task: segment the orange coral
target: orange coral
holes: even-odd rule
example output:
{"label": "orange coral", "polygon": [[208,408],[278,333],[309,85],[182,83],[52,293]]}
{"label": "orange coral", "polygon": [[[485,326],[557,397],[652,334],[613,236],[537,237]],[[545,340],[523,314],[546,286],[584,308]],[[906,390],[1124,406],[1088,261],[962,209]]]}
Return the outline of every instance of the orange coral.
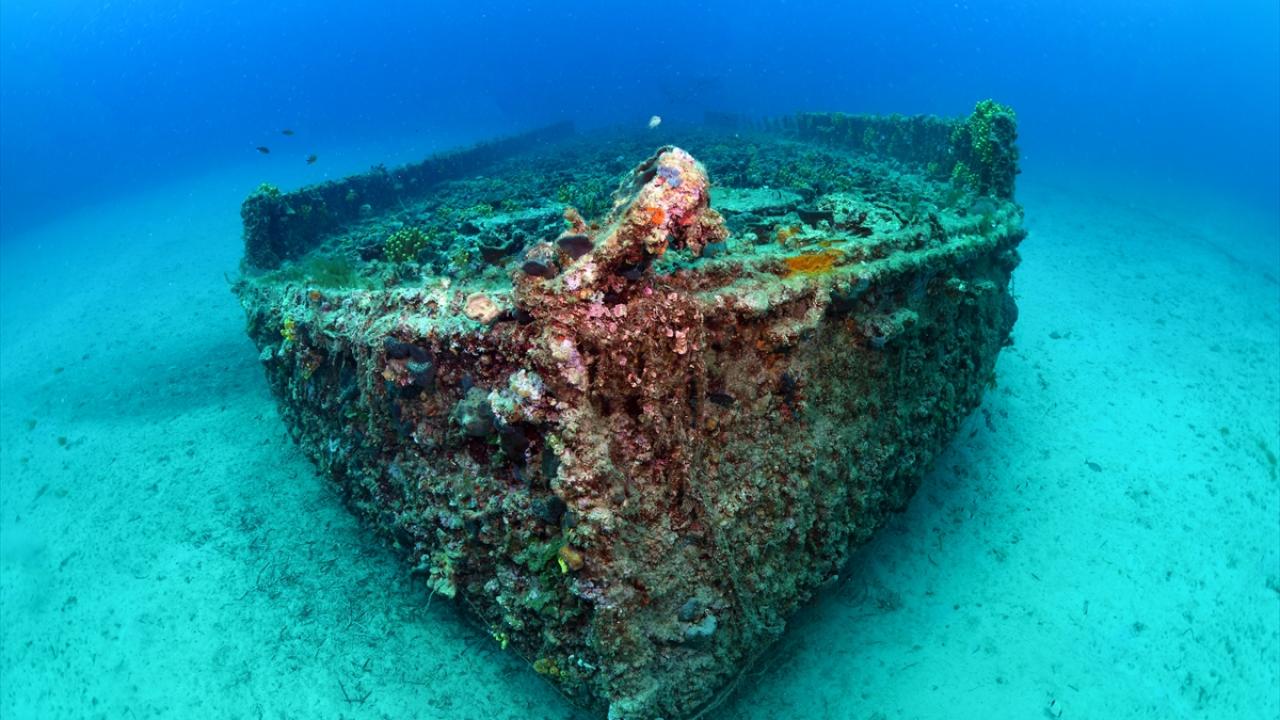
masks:
{"label": "orange coral", "polygon": [[666,217],[665,211],[659,207],[653,207],[649,209],[650,216],[650,220],[653,225],[661,225],[664,221]]}
{"label": "orange coral", "polygon": [[786,258],[784,262],[788,269],[788,276],[796,274],[816,274],[830,271],[838,260],[842,258],[842,253],[832,250],[826,250],[818,253],[806,253]]}

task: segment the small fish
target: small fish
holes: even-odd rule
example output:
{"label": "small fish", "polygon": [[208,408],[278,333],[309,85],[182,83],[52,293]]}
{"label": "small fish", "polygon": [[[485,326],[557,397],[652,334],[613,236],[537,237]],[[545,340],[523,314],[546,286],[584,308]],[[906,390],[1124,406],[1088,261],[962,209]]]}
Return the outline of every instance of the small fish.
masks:
{"label": "small fish", "polygon": [[661,117],[657,115],[653,115],[648,122],[648,128],[653,129],[660,125],[662,121]]}
{"label": "small fish", "polygon": [[256,149],[258,152],[265,155],[270,153],[270,149],[265,146],[258,146]]}
{"label": "small fish", "polygon": [[314,164],[318,158],[316,154],[310,154],[306,159],[306,164],[310,165]]}
{"label": "small fish", "polygon": [[286,128],[281,130],[281,134],[287,136],[292,136],[296,133],[291,129]]}
{"label": "small fish", "polygon": [[1095,472],[1102,472],[1103,470],[1102,466],[1095,462],[1086,460],[1086,466],[1091,470]]}

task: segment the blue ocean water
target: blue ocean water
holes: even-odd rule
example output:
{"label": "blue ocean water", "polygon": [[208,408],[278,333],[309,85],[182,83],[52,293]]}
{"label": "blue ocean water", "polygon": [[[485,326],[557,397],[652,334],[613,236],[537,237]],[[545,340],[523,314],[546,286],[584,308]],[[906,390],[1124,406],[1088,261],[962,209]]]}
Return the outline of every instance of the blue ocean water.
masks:
{"label": "blue ocean water", "polygon": [[438,602],[430,609],[388,552],[365,536],[286,437],[224,278],[240,259],[239,201],[261,181],[294,187],[569,118],[579,127],[700,122],[707,110],[770,118],[798,111],[964,115],[986,97],[1015,108],[1024,168],[1017,188],[1031,231],[1016,278],[1022,314],[995,388],[905,512],[860,553],[854,578],[797,616],[779,655],[714,716],[730,718],[1273,718],[1280,715],[1280,57],[1280,8],[1274,0],[1130,2],[699,2],[211,2],[2,0],[0,29],[0,717],[362,717],[567,718],[576,712],[522,663],[477,639]]}
{"label": "blue ocean water", "polygon": [[[962,114],[978,99],[993,97],[1018,109],[1026,162],[1095,164],[1162,177],[1197,180],[1274,205],[1280,186],[1277,164],[1277,8],[1270,1],[1108,3],[921,2],[866,8],[830,2],[709,2],[652,6],[620,2],[542,4],[506,2],[359,5],[318,2],[248,3],[96,2],[7,0],[0,9],[3,44],[0,178],[5,229],[29,225],[70,205],[209,168],[262,160],[265,175],[284,164],[334,147],[420,134],[474,135],[569,118],[584,126],[664,117],[697,120],[707,108],[768,116],[817,107],[859,112]],[[274,149],[270,158],[253,157],[256,145]],[[288,141],[277,134],[285,126],[301,133]]]}

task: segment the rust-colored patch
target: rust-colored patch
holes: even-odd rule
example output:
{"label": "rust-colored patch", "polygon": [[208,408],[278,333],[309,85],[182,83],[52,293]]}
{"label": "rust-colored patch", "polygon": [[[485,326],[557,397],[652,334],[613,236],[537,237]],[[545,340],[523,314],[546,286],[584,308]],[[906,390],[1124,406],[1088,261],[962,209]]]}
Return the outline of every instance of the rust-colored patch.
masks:
{"label": "rust-colored patch", "polygon": [[649,209],[650,216],[650,220],[653,225],[661,225],[664,221],[666,217],[665,211],[659,207],[654,207]]}
{"label": "rust-colored patch", "polygon": [[834,250],[826,250],[821,252],[811,253],[806,253],[786,258],[784,262],[788,269],[788,276],[799,274],[816,274],[828,272],[832,269],[837,261],[842,257],[842,253]]}

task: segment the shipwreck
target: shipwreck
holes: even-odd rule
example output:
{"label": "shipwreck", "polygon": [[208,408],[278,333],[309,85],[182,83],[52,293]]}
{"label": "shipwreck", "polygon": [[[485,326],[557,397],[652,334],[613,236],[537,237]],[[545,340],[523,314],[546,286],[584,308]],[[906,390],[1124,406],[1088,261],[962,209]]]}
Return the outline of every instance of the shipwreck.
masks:
{"label": "shipwreck", "polygon": [[296,440],[353,511],[400,553],[430,595],[451,598],[468,610],[504,650],[518,654],[573,701],[613,720],[704,716],[784,630],[789,614],[838,576],[853,550],[910,497],[929,466],[994,380],[995,362],[1018,316],[1010,284],[1025,230],[1013,194],[1017,165],[1015,118],[1008,108],[986,100],[964,119],[803,113],[759,123],[722,115],[699,127],[577,133],[567,124],[291,192],[263,186],[243,203],[245,257],[235,289],[283,418]]}

